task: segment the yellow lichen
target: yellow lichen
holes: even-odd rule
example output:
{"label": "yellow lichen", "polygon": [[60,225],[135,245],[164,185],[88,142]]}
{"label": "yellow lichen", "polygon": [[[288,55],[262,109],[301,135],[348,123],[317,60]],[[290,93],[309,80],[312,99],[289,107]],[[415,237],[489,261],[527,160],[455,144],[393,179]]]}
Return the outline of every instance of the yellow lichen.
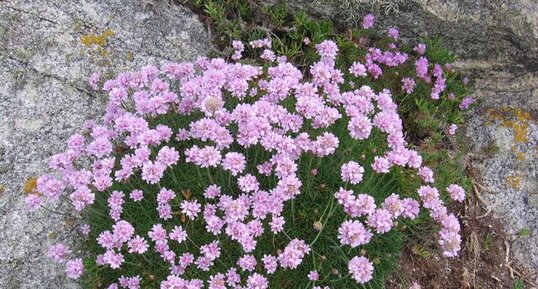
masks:
{"label": "yellow lichen", "polygon": [[517,145],[513,145],[511,148],[511,150],[514,154],[517,161],[523,161],[525,157],[525,152],[520,151]]}
{"label": "yellow lichen", "polygon": [[486,111],[488,118],[488,124],[498,121],[502,127],[511,128],[513,132],[515,142],[522,143],[528,143],[529,127],[529,123],[532,119],[530,113],[518,107],[511,107],[505,106],[497,108],[491,108]]}
{"label": "yellow lichen", "polygon": [[0,185],[0,195],[2,195],[5,191],[5,186],[1,184]]}
{"label": "yellow lichen", "polygon": [[112,29],[108,28],[100,34],[92,34],[82,35],[81,37],[81,41],[86,47],[90,47],[93,45],[100,46],[98,47],[103,47],[107,44],[108,38],[114,35],[114,33]]}
{"label": "yellow lichen", "polygon": [[126,56],[126,60],[129,61],[133,61],[134,59],[134,54],[131,52],[127,52]]}
{"label": "yellow lichen", "polygon": [[520,188],[523,177],[520,173],[515,173],[517,174],[509,176],[506,178],[506,182],[511,188],[518,189]]}
{"label": "yellow lichen", "polygon": [[37,185],[37,177],[30,177],[26,182],[23,188],[23,192],[27,194],[34,193],[36,193]]}

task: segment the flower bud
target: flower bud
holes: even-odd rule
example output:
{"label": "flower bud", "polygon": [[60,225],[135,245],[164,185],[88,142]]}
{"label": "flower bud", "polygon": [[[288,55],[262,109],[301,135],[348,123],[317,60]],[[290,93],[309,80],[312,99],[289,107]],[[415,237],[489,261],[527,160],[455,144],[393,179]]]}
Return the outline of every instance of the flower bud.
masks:
{"label": "flower bud", "polygon": [[317,222],[314,222],[313,226],[315,230],[319,231],[323,228],[323,224],[319,221],[315,221]]}

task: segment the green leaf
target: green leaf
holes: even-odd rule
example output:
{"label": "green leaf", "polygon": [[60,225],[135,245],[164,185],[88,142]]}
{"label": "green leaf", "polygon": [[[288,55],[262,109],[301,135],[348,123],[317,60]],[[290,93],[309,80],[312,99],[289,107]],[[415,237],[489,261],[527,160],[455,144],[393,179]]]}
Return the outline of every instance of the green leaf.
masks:
{"label": "green leaf", "polygon": [[521,237],[527,237],[532,235],[532,230],[529,228],[524,228],[520,230],[517,234]]}

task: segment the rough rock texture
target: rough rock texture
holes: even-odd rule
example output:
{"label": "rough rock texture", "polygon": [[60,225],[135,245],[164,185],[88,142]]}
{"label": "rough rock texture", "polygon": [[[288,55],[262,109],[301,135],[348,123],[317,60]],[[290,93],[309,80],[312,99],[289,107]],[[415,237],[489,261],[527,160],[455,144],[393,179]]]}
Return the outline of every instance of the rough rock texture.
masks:
{"label": "rough rock texture", "polygon": [[0,1],[0,222],[0,288],[78,288],[76,284],[64,278],[63,269],[44,256],[48,245],[59,240],[72,244],[77,231],[71,219],[42,211],[32,214],[25,211],[23,188],[26,181],[47,171],[47,158],[64,149],[66,138],[81,127],[84,120],[99,115],[102,110],[103,99],[94,94],[87,85],[87,79],[95,70],[109,75],[151,64],[192,59],[206,51],[207,37],[203,26],[198,21],[195,15],[177,6],[162,5],[145,10],[139,2],[126,0],[76,1],[42,1]]}
{"label": "rough rock texture", "polygon": [[479,191],[496,217],[502,220],[506,232],[512,242],[511,258],[515,258],[521,266],[530,272],[535,272],[538,267],[538,129],[538,78],[529,74],[520,76],[515,76],[508,72],[493,71],[488,75],[483,72],[477,81],[474,95],[480,97],[480,102],[466,127],[466,134],[473,156],[472,166],[476,174]]}
{"label": "rough rock texture", "polygon": [[[358,26],[366,13],[373,13],[376,17],[376,29],[383,34],[388,27],[398,27],[404,40],[414,44],[422,37],[441,37],[444,45],[451,49],[460,59],[457,67],[469,73],[476,82],[476,89],[473,95],[479,102],[467,125],[466,135],[476,159],[473,164],[477,179],[483,186],[481,190],[493,213],[501,219],[507,232],[512,238],[512,256],[518,264],[531,271],[538,269],[538,123],[538,0],[487,0],[479,1],[445,0],[292,0],[286,1],[294,10],[302,10],[315,17],[328,18],[338,24],[340,30]],[[522,232],[530,232],[530,236],[518,236]],[[261,1],[261,3],[276,3],[276,0]]]}

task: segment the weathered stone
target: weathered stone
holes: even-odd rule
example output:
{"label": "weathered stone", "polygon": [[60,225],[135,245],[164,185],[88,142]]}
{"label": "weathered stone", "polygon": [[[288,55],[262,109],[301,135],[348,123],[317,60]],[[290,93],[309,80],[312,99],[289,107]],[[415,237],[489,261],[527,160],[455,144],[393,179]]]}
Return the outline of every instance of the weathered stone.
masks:
{"label": "weathered stone", "polygon": [[32,214],[25,209],[22,187],[29,178],[45,173],[48,157],[63,150],[68,136],[79,129],[84,121],[100,114],[103,109],[103,99],[95,94],[87,84],[87,78],[95,71],[110,76],[122,71],[131,70],[150,64],[158,65],[165,62],[192,59],[205,52],[207,46],[207,36],[203,27],[194,14],[178,6],[170,6],[164,3],[146,11],[138,1],[118,0],[86,1],[0,1],[0,141],[0,184],[5,190],[0,197],[0,288],[78,288],[77,284],[67,279],[61,266],[51,262],[45,255],[47,246],[55,242],[62,241],[77,248],[75,236],[79,239],[76,227],[62,216],[51,214],[43,210]]}
{"label": "weathered stone", "polygon": [[[465,131],[471,151],[475,156],[472,165],[476,175],[480,190],[489,207],[502,222],[506,231],[512,238],[512,253],[517,263],[529,270],[536,270],[538,266],[538,206],[537,198],[538,170],[538,78],[529,74],[516,76],[508,72],[492,71],[488,73],[482,72],[477,80],[474,96],[479,98],[479,102],[466,126]],[[518,231],[531,229],[531,236],[519,236]],[[494,150],[487,149],[493,142],[497,148]]]}

